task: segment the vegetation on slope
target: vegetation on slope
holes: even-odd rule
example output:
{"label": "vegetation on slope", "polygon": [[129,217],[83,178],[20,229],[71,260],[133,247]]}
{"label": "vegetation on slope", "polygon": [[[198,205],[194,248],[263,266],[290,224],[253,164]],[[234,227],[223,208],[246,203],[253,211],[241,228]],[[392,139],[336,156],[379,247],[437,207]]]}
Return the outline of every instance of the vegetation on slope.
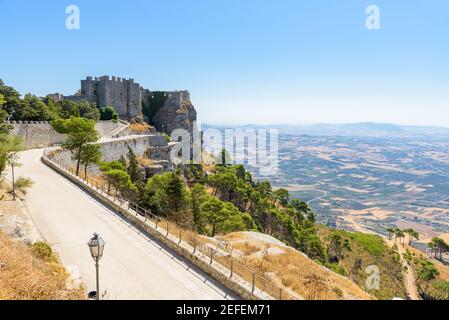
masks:
{"label": "vegetation on slope", "polygon": [[219,240],[224,241],[231,247],[234,256],[242,256],[242,260],[247,264],[269,276],[272,281],[283,287],[285,291],[291,290],[306,299],[313,300],[325,300],[358,299],[369,300],[374,298],[349,279],[333,272],[325,268],[314,261],[309,259],[302,253],[290,247],[278,243],[268,236],[245,232],[236,232],[220,237]]}
{"label": "vegetation on slope", "polygon": [[[201,165],[188,165],[171,172],[155,175],[146,181],[138,177],[131,181],[138,192],[128,192],[133,188],[126,184],[122,190],[118,189],[119,193],[131,195],[135,201],[155,214],[165,217],[185,227],[196,231],[204,235],[213,237],[239,231],[258,231],[269,235],[306,254],[308,258],[314,260],[323,266],[353,281],[365,291],[365,281],[369,275],[366,271],[368,267],[373,265],[379,268],[381,279],[380,289],[368,290],[373,296],[382,299],[406,296],[399,254],[388,247],[380,236],[336,230],[316,225],[314,215],[306,203],[295,199],[291,199],[288,191],[284,189],[273,190],[269,181],[254,181],[250,173],[241,165],[217,165],[206,173]],[[130,150],[129,159],[102,165],[103,171],[107,173],[109,165],[130,175],[132,152]]]}
{"label": "vegetation on slope", "polygon": [[42,242],[38,242],[30,246],[24,244],[24,243],[13,240],[0,231],[0,300],[4,299],[13,300],[42,300],[65,299],[84,299],[84,290],[82,287],[70,288],[67,286],[70,282],[68,274],[48,245]]}
{"label": "vegetation on slope", "polygon": [[152,92],[152,96],[148,97],[147,103],[143,103],[143,114],[147,117],[150,124],[153,124],[153,119],[154,117],[157,113],[165,104],[168,98],[167,94],[165,92],[161,91],[154,91],[156,92]]}
{"label": "vegetation on slope", "polygon": [[[449,269],[447,266],[447,262],[442,261],[439,256],[437,251],[436,253],[432,252],[431,257],[427,257],[419,251],[409,246],[403,256],[408,263],[409,267],[413,269],[415,273],[416,285],[419,293],[423,299],[432,300],[449,300]],[[435,237],[431,243],[429,243],[429,247],[434,248],[435,243],[442,243]]]}
{"label": "vegetation on slope", "polygon": [[[371,273],[367,272],[368,266],[375,266],[379,269],[380,281],[379,289],[366,290],[378,299],[391,299],[395,297],[406,298],[406,293],[403,281],[402,266],[399,255],[396,250],[390,249],[381,237],[377,235],[364,233],[330,229],[320,225],[319,232],[320,236],[327,250],[327,266],[339,273],[345,275],[361,287],[366,289],[366,281]],[[342,242],[346,242],[347,246],[339,252],[333,248],[336,236]]]}

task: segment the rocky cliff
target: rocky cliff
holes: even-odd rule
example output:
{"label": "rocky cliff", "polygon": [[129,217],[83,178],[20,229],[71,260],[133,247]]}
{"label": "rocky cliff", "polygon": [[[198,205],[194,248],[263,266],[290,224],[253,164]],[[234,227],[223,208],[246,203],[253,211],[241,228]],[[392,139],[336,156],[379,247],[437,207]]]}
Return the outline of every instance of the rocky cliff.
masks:
{"label": "rocky cliff", "polygon": [[147,119],[145,119],[160,132],[164,132],[170,135],[173,130],[182,128],[192,132],[193,128],[193,125],[197,118],[197,113],[193,105],[190,100],[190,96],[188,91],[176,91],[174,92],[153,92],[148,94],[146,101],[148,101],[144,106],[144,113]]}

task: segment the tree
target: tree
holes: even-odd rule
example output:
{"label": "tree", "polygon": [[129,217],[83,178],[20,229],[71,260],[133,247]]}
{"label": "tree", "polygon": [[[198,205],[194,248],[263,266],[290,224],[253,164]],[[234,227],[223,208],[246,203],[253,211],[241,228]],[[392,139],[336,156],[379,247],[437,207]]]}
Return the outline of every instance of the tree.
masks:
{"label": "tree", "polygon": [[76,103],[78,110],[80,116],[87,119],[91,119],[97,121],[100,119],[100,110],[97,108],[95,103],[92,103],[85,100],[81,100]]}
{"label": "tree", "polygon": [[394,231],[395,239],[395,243],[398,237],[399,238],[403,240],[403,239],[405,236],[404,232],[401,229],[397,228]]}
{"label": "tree", "polygon": [[[64,119],[68,119],[73,116],[74,117],[82,117],[88,119],[94,120],[96,121],[100,119],[100,110],[96,106],[96,104],[85,100],[75,101],[67,100],[63,100],[55,103],[54,107],[58,112],[60,117]],[[50,107],[52,104],[51,99],[47,99],[47,105]]]}
{"label": "tree", "polygon": [[139,181],[142,181],[142,176],[140,168],[138,163],[137,158],[132,149],[128,146],[128,155],[127,153],[128,162],[127,171],[130,176],[133,183],[135,183]]}
{"label": "tree", "polygon": [[409,241],[409,245],[411,245],[411,244],[413,240],[413,239],[418,240],[419,240],[420,235],[417,231],[413,230],[411,233]]}
{"label": "tree", "polygon": [[388,237],[389,241],[390,240],[392,239],[392,235],[395,234],[395,229],[390,227],[386,229],[389,234]]}
{"label": "tree", "polygon": [[262,196],[267,197],[271,195],[272,189],[271,185],[269,181],[261,181],[256,184],[256,190],[260,192]]}
{"label": "tree", "polygon": [[431,240],[427,245],[431,250],[431,257],[433,253],[435,259],[442,259],[442,254],[449,251],[449,244],[448,244],[442,239],[438,237],[435,237],[431,239]]}
{"label": "tree", "polygon": [[105,121],[109,120],[118,119],[118,115],[115,111],[111,106],[107,106],[100,109],[100,120],[104,120]]}
{"label": "tree", "polygon": [[289,191],[283,188],[279,188],[273,192],[275,199],[283,206],[287,206],[289,202],[290,196]]}
{"label": "tree", "polygon": [[171,218],[175,218],[178,222],[187,224],[191,223],[190,200],[190,196],[185,184],[179,175],[179,174],[172,172],[164,172],[166,173],[156,175],[148,179],[145,189],[144,201],[149,208],[156,214],[167,216]]}
{"label": "tree", "polygon": [[110,193],[111,184],[111,180],[109,178],[107,174],[108,171],[113,170],[119,170],[124,171],[126,170],[122,163],[116,160],[117,161],[105,162],[100,163],[100,167],[99,167],[108,183],[108,185],[107,192]]}
{"label": "tree", "polygon": [[115,189],[116,191],[116,195],[117,195],[119,191],[124,192],[128,191],[137,192],[137,188],[133,185],[129,176],[125,171],[117,169],[113,169],[106,172],[107,177],[111,184]]}
{"label": "tree", "polygon": [[191,202],[194,226],[196,227],[198,232],[202,233],[205,230],[201,229],[202,225],[200,221],[201,217],[201,205],[206,201],[207,201],[210,196],[208,195],[204,186],[198,183],[196,183],[193,187],[191,191]]}
{"label": "tree", "polygon": [[328,247],[327,252],[328,259],[330,263],[336,262],[337,264],[338,265],[343,256],[344,251],[351,251],[351,247],[348,239],[344,239],[341,235],[337,233],[332,233],[329,238],[330,242]]}
{"label": "tree", "polygon": [[92,164],[96,164],[100,162],[102,155],[100,148],[101,150],[101,148],[99,144],[94,144],[90,143],[83,146],[81,150],[80,161],[83,166],[84,164],[84,172],[86,180],[87,178],[87,171],[88,167]]}
{"label": "tree", "polygon": [[325,260],[325,249],[324,251],[323,245],[318,236],[314,235],[310,236],[307,244],[307,248],[306,252],[309,258],[314,260],[323,261]]}
{"label": "tree", "polygon": [[[416,272],[417,272],[416,284],[419,292],[425,293],[429,284],[431,280],[435,279],[439,274],[439,273],[435,266],[429,261],[424,259],[421,259],[417,261],[418,267]],[[425,282],[427,284],[424,288],[422,287]]]}
{"label": "tree", "polygon": [[189,207],[189,195],[185,184],[180,175],[176,173],[170,172],[168,175],[167,185],[165,191],[167,195],[169,208],[173,216],[179,221],[183,214]]}
{"label": "tree", "polygon": [[433,286],[436,291],[433,295],[436,298],[434,299],[443,300],[449,300],[449,281],[439,280],[441,281],[436,281],[436,282]]}
{"label": "tree", "polygon": [[[3,108],[3,109],[8,115],[13,116],[15,112],[20,106],[21,105],[20,94],[12,87],[6,86],[2,80],[0,78],[0,94],[4,97]],[[13,119],[16,120],[22,120],[20,119]]]}
{"label": "tree", "polygon": [[56,103],[59,110],[59,114],[61,118],[65,119],[69,119],[71,117],[81,117],[80,113],[79,108],[76,102],[69,100],[63,100]]}
{"label": "tree", "polygon": [[[8,114],[3,108],[3,106],[6,102],[6,101],[3,95],[0,92],[0,144],[3,138],[4,140],[12,128],[11,126],[6,124],[5,121],[7,120]],[[0,81],[1,83],[1,79]]]}
{"label": "tree", "polygon": [[215,158],[215,163],[216,161],[217,165],[225,167],[231,164],[232,164],[233,161],[231,155],[226,149],[222,149],[219,153]]}
{"label": "tree", "polygon": [[76,168],[76,175],[79,175],[82,147],[89,143],[97,141],[99,136],[98,132],[95,128],[95,123],[93,120],[76,117],[71,117],[68,119],[58,119],[52,122],[52,126],[58,133],[67,134],[67,140],[63,144],[64,147],[72,152],[77,163]]}
{"label": "tree", "polygon": [[413,229],[411,228],[409,228],[404,230],[404,233],[408,234],[409,237],[408,244],[411,245],[413,239],[419,240],[419,233]]}
{"label": "tree", "polygon": [[118,161],[122,164],[122,167],[126,169],[128,165],[128,164],[124,156],[122,155],[121,155]]}
{"label": "tree", "polygon": [[23,150],[22,138],[18,136],[4,135],[0,135],[0,174],[5,170],[8,163],[8,161],[12,161],[12,157],[20,151]]}
{"label": "tree", "polygon": [[243,218],[241,214],[235,206],[228,202],[224,202],[212,196],[210,199],[201,205],[201,210],[202,220],[206,223],[210,224],[211,226],[210,236],[214,238],[217,233],[225,233],[243,230],[245,230],[245,224]]}

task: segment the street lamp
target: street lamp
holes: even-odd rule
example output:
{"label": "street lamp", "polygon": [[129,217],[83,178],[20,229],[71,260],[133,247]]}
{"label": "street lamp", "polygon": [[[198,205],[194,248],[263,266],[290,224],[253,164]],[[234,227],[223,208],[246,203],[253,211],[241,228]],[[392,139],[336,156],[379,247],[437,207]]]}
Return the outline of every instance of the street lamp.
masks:
{"label": "street lamp", "polygon": [[95,262],[96,272],[96,300],[100,300],[99,291],[99,262],[103,254],[104,247],[105,243],[103,239],[96,233],[94,233],[92,238],[90,239],[88,243],[89,249],[93,258]]}

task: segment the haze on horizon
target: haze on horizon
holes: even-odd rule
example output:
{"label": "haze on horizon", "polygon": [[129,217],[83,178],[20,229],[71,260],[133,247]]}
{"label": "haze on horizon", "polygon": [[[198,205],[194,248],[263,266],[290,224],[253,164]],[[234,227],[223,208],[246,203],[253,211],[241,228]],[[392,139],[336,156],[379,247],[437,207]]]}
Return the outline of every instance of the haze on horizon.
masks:
{"label": "haze on horizon", "polygon": [[[370,122],[449,127],[449,36],[449,4],[446,0],[416,1],[351,1],[343,2],[283,0],[278,2],[257,0],[239,1],[135,1],[131,2],[98,0],[56,1],[47,0],[36,3],[24,0],[1,0],[0,5],[0,26],[2,30],[2,49],[0,53],[0,78],[23,94],[29,92],[41,96],[55,92],[72,95],[79,87],[79,81],[87,76],[114,75],[134,79],[145,87],[156,90],[188,89],[202,122],[221,124],[293,124]],[[77,4],[81,12],[81,27],[78,31],[65,29],[66,6]],[[380,8],[381,30],[365,29],[366,7],[374,3]]]}

